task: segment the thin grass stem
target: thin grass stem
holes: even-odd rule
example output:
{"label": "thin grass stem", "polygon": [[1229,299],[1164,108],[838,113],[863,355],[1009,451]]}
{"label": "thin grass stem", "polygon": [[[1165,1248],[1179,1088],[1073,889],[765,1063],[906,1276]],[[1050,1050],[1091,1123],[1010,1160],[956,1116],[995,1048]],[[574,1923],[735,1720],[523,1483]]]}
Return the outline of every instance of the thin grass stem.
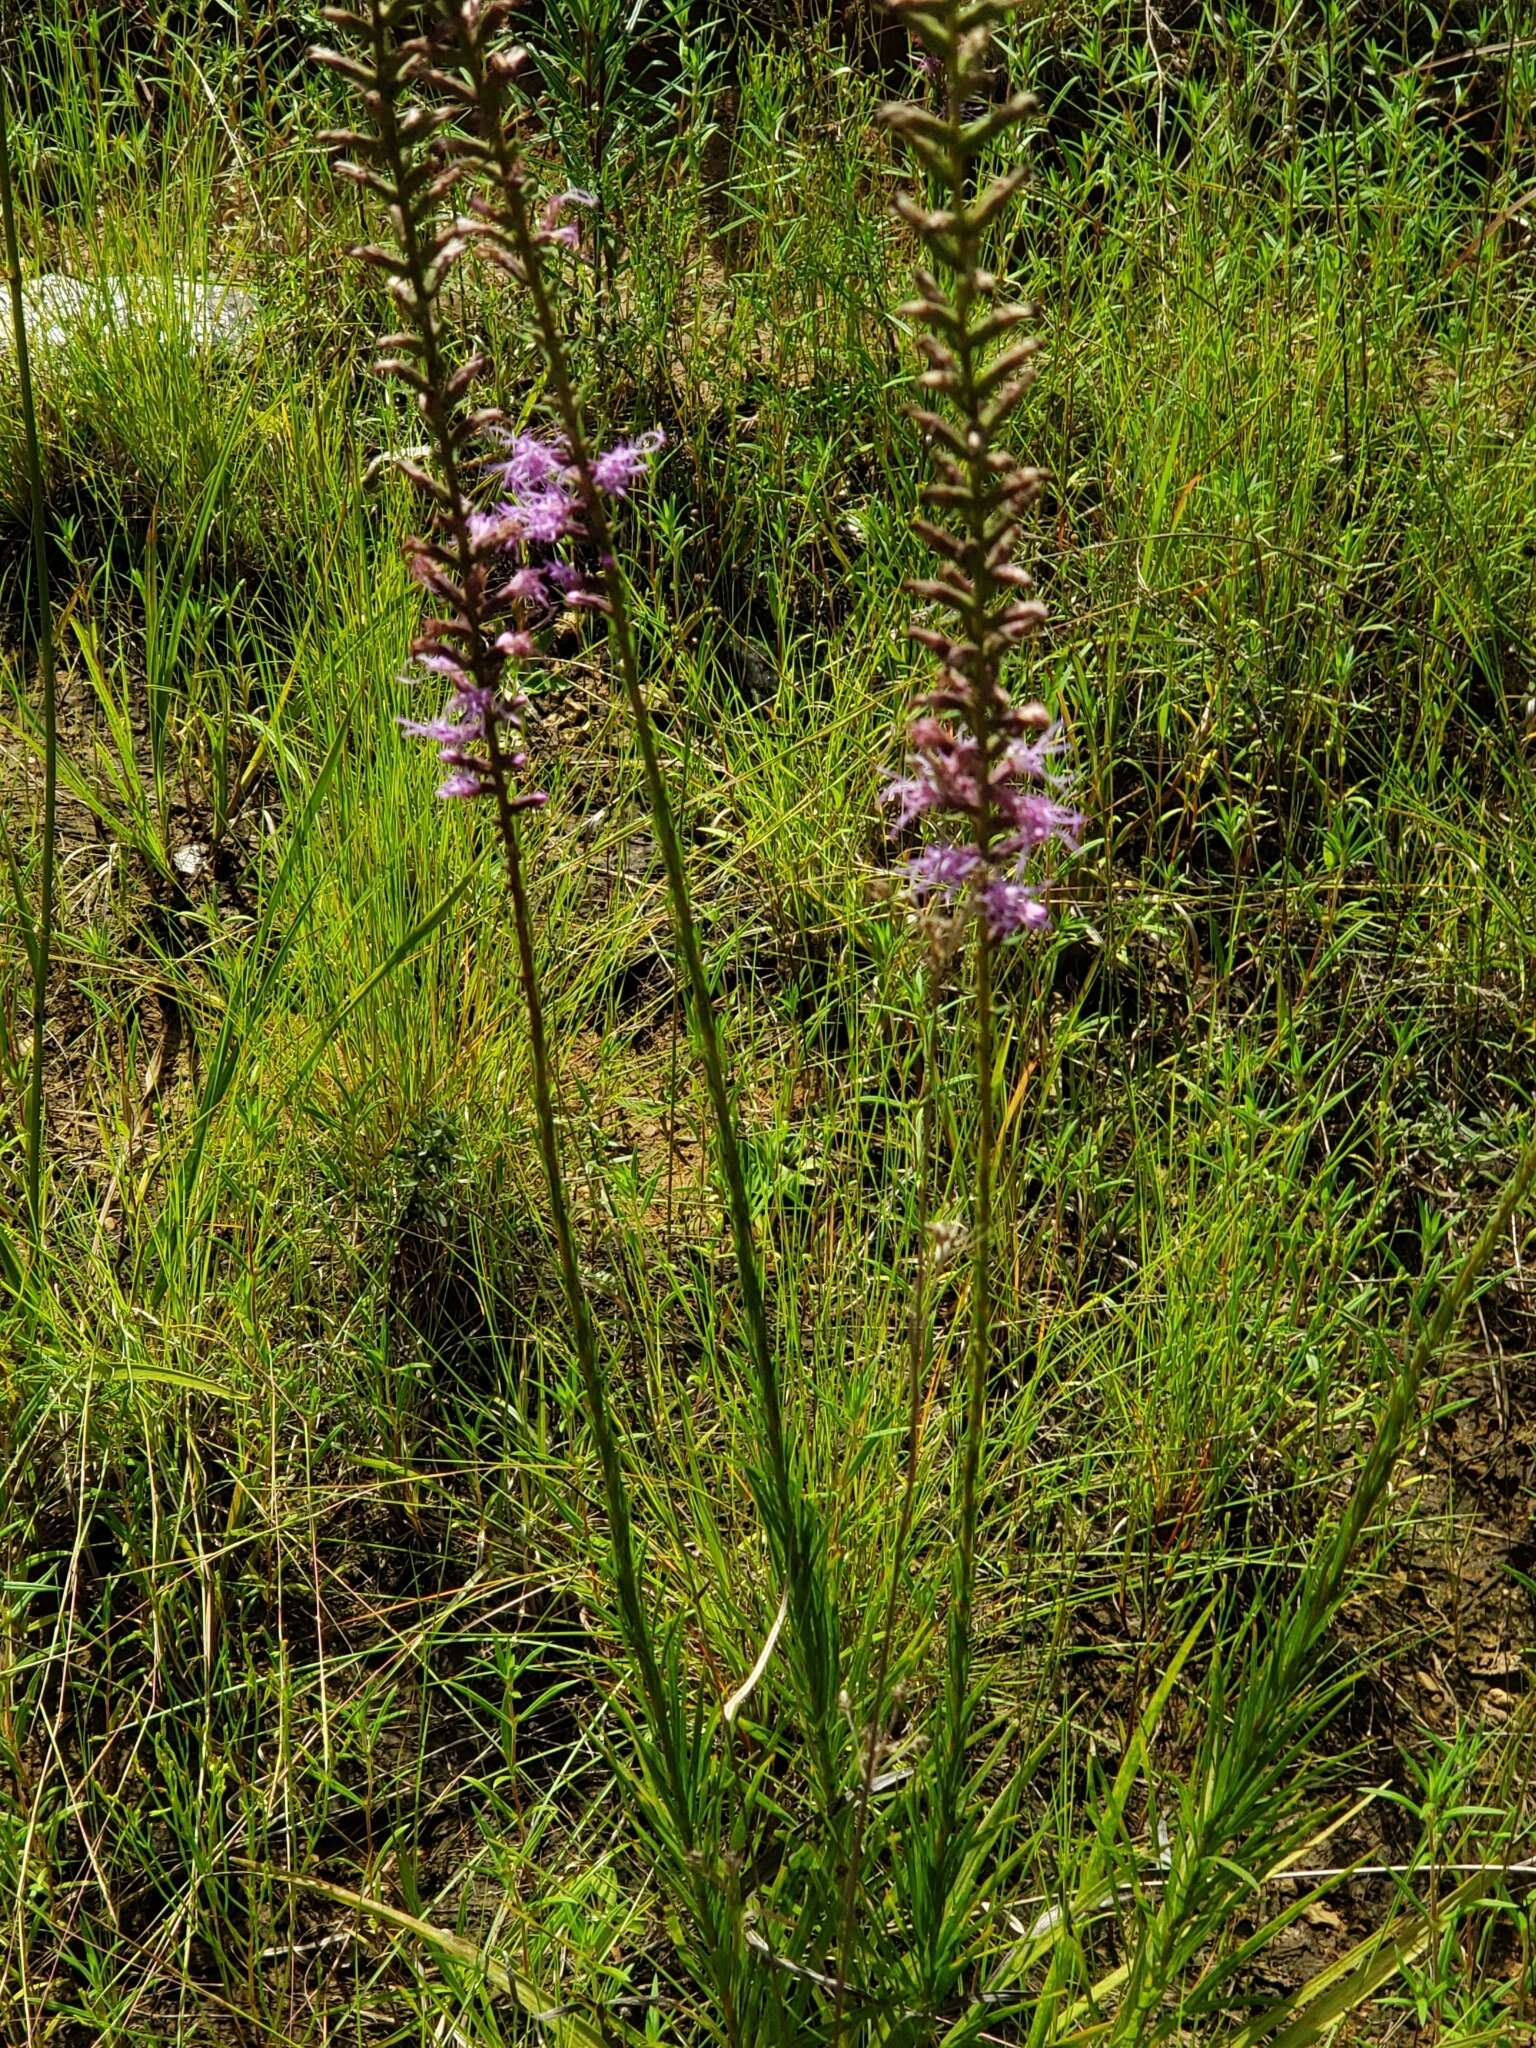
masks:
{"label": "thin grass stem", "polygon": [[867,1739],[840,1902],[832,2048],[840,2048],[845,2024],[849,1971],[867,1822],[879,1763],[897,1617],[916,1502],[921,1447],[924,1392],[929,1346],[928,1300],[929,1226],[932,1209],[933,1160],[937,1131],[937,985],[923,990],[923,1092],[919,1126],[919,1160],[916,1219],[917,1256],[907,1324],[906,1453],[897,1526],[887,1566],[888,1580],[871,1690]]}
{"label": "thin grass stem", "polygon": [[35,609],[43,732],[43,798],[38,906],[29,946],[32,973],[31,1040],[25,1118],[27,1208],[35,1251],[41,1248],[44,1228],[43,1189],[47,1013],[55,908],[57,783],[58,779],[57,693],[47,547],[45,489],[34,392],[11,159],[7,91],[0,81],[0,195],[29,489]]}

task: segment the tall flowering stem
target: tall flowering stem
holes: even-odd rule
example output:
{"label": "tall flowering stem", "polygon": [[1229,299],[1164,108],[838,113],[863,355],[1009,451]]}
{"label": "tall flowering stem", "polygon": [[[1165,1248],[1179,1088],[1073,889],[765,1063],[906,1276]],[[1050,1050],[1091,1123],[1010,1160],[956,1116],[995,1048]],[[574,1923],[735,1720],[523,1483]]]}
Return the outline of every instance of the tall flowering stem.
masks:
{"label": "tall flowering stem", "polygon": [[946,1742],[941,1752],[932,1876],[934,1925],[941,1921],[949,1890],[973,1701],[974,1602],[980,1485],[993,1316],[994,1190],[997,1137],[993,999],[995,949],[1014,935],[1042,930],[1050,921],[1046,895],[1031,873],[1038,851],[1052,842],[1075,846],[1081,820],[1064,802],[1060,736],[1041,702],[1015,700],[1008,683],[1013,658],[1046,616],[1017,557],[1021,516],[1039,493],[1042,474],[1020,462],[1008,442],[1007,426],[1032,380],[1037,341],[1023,332],[1030,309],[1009,301],[984,259],[987,232],[1023,182],[1021,167],[987,182],[981,170],[985,155],[1034,109],[1027,93],[996,100],[990,58],[993,33],[1012,11],[1012,0],[891,0],[918,48],[920,74],[931,82],[936,105],[900,104],[887,110],[888,120],[929,174],[932,204],[904,194],[896,206],[924,246],[929,265],[916,271],[918,297],[902,311],[917,327],[926,403],[914,411],[927,441],[932,469],[916,528],[939,558],[937,573],[908,586],[925,608],[909,631],[938,667],[908,726],[906,769],[884,792],[898,831],[929,827],[930,837],[906,862],[906,885],[946,955],[974,935],[975,1053],[979,1116],[972,1218],[971,1328],[966,1371],[953,1588],[948,1624]]}
{"label": "tall flowering stem", "polygon": [[836,1761],[839,1640],[819,1527],[807,1501],[786,1429],[781,1379],[772,1337],[720,1022],[693,914],[683,850],[643,683],[624,577],[613,547],[609,501],[623,491],[634,444],[603,453],[595,448],[586,427],[562,325],[543,259],[549,224],[535,209],[504,102],[506,83],[516,72],[494,48],[493,31],[511,10],[507,0],[465,5],[459,26],[463,72],[476,104],[474,151],[485,182],[471,209],[485,247],[525,288],[582,511],[600,565],[601,598],[635,729],[691,998],[691,1016],[705,1072],[742,1294],[743,1316],[762,1413],[767,1470],[759,1496],[788,1598],[795,1658],[808,1711],[825,1806],[832,1813],[841,1800]]}
{"label": "tall flowering stem", "polygon": [[[693,1849],[681,1736],[641,1598],[634,1528],[589,1296],[585,1287],[560,1155],[552,1064],[537,965],[520,818],[545,799],[522,781],[528,764],[520,739],[527,699],[511,685],[515,673],[540,659],[540,630],[557,603],[595,602],[578,559],[585,535],[568,452],[560,442],[511,433],[495,410],[474,410],[469,396],[485,365],[478,357],[458,361],[440,309],[443,285],[475,241],[471,223],[445,210],[469,169],[447,130],[465,90],[461,78],[435,68],[429,43],[406,30],[420,11],[413,0],[372,0],[365,13],[328,7],[326,21],[361,38],[362,55],[317,50],[316,58],[352,81],[363,97],[371,127],[325,138],[345,153],[337,168],[376,197],[386,212],[393,240],[357,252],[384,277],[401,319],[398,331],[383,338],[378,370],[413,392],[428,438],[431,463],[401,462],[431,510],[426,531],[408,544],[413,571],[435,607],[412,648],[425,679],[446,687],[449,700],[440,717],[406,723],[406,731],[435,745],[447,772],[439,793],[446,798],[484,798],[493,805],[505,858],[520,976],[529,1025],[538,1140],[563,1288],[609,1516],[621,1617],[660,1757],[662,1786],[685,1852]],[[564,240],[569,194],[550,202],[540,233]],[[644,453],[634,448],[610,468],[610,483],[632,482]]]}

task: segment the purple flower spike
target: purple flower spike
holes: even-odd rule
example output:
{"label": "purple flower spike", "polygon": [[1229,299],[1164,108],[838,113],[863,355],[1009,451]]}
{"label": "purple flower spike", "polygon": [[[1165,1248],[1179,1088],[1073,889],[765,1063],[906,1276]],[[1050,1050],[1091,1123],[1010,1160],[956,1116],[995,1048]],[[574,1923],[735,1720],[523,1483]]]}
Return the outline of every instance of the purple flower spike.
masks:
{"label": "purple flower spike", "polygon": [[[1026,94],[996,104],[990,46],[993,27],[1007,9],[986,0],[925,0],[906,9],[911,56],[925,87],[885,116],[907,141],[932,196],[900,195],[895,208],[922,244],[914,298],[901,312],[917,331],[921,398],[913,413],[926,442],[928,472],[915,529],[939,561],[906,585],[919,606],[907,636],[934,660],[933,676],[911,707],[902,768],[882,792],[898,834],[916,826],[932,839],[906,861],[907,894],[924,909],[931,936],[946,954],[974,921],[985,945],[1049,926],[1044,880],[1032,871],[1043,848],[1077,848],[1084,822],[1068,801],[1064,736],[1043,703],[1014,695],[1018,653],[1047,620],[1019,551],[1027,509],[1039,499],[1045,474],[1018,459],[1008,425],[1032,383],[1040,342],[1025,331],[1032,309],[1007,300],[1005,282],[987,262],[992,221],[1010,202],[1019,173],[988,168],[996,137],[1020,123],[1033,103]],[[949,102],[950,123],[940,139],[929,102],[934,89]]]}
{"label": "purple flower spike", "polygon": [[[435,746],[448,773],[438,792],[444,799],[477,797],[502,791],[513,810],[544,803],[544,792],[516,792],[509,786],[528,766],[522,747],[494,738],[504,726],[519,734],[527,699],[506,690],[508,667],[540,659],[539,631],[557,606],[602,609],[589,547],[579,560],[586,531],[582,505],[583,478],[564,438],[492,427],[500,446],[484,468],[506,495],[489,508],[462,508],[461,543],[450,523],[437,540],[412,542],[409,555],[415,579],[443,603],[443,616],[430,622],[412,650],[421,669],[446,681],[452,693],[443,715],[432,720],[400,720],[403,732]],[[592,481],[609,496],[622,498],[640,478],[665,437],[655,428],[591,457]],[[549,203],[552,209],[591,203],[589,194],[568,193]]]}

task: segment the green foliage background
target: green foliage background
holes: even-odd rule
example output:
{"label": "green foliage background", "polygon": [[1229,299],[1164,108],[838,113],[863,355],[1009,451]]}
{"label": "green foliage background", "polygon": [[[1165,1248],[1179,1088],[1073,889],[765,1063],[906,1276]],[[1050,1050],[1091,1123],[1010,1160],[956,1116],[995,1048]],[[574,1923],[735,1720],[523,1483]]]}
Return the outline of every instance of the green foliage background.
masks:
{"label": "green foliage background", "polygon": [[[897,1938],[904,1791],[935,1689],[964,1262],[939,1283],[877,1889],[852,1976],[886,2001],[857,2019],[869,2040],[1516,2040],[1531,2018],[1529,1887],[1454,1873],[1530,1855],[1532,1581],[1529,1244],[1514,1230],[1440,1375],[1322,1669],[1251,1727],[1244,1692],[1369,1439],[1427,1290],[1476,1231],[1530,1127],[1535,808],[1523,730],[1533,674],[1536,25],[1525,7],[1122,8],[1067,1],[1022,12],[1005,62],[1043,101],[997,261],[1040,308],[1048,359],[1020,429],[1052,478],[1032,546],[1052,617],[1037,681],[1070,730],[1090,832],[1050,941],[1009,961],[999,1059],[1006,1228],[980,1595],[992,1725],[977,1800],[1008,1799],[1008,1853],[976,1873],[967,1981],[1013,1987],[1011,2012],[903,2013]],[[51,1263],[5,1310],[0,1434],[0,2038],[19,2042],[515,2041],[538,2007],[658,2041],[724,2038],[643,1844],[617,1823],[624,1703],[596,1490],[543,1217],[509,944],[484,821],[432,805],[433,766],[395,736],[415,604],[399,554],[412,507],[386,463],[415,425],[365,372],[383,309],[346,253],[361,223],[317,139],[341,111],[303,6],[38,3],[0,9],[32,270],[245,281],[264,307],[253,361],[209,360],[176,322],[120,324],[51,354],[41,380],[64,704],[63,903],[49,1045]],[[936,1097],[933,1219],[958,1220],[970,1137],[963,1008],[947,1002],[925,1076],[921,954],[892,908],[877,798],[913,675],[904,635],[918,480],[897,163],[874,109],[911,80],[899,35],[870,9],[547,0],[527,28],[542,67],[546,174],[600,190],[600,263],[579,276],[576,352],[593,415],[615,430],[661,423],[671,448],[624,535],[710,960],[725,1003],[793,1410],[834,1542],[855,1726],[872,1664],[902,1466],[923,1086]],[[543,959],[594,1296],[615,1355],[651,1594],[702,1733],[755,1661],[779,1603],[743,1478],[753,1453],[734,1294],[637,762],[600,641],[573,621],[534,733],[552,800],[533,841]],[[711,1881],[735,1889],[751,2043],[824,2037],[817,1914],[837,1885],[772,1662],[737,1730],[741,1802],[721,1817]],[[2,817],[22,900],[35,877],[35,715],[19,417],[1,403]],[[1258,1790],[1176,1888],[1160,1861],[1235,1727]],[[457,308],[513,410],[541,400],[517,311],[489,279]],[[7,895],[0,1079],[19,1105],[27,1053],[19,911]],[[1363,1860],[1404,1874],[1308,1888],[1259,1878]],[[20,1231],[20,1116],[0,1136],[8,1222]],[[1305,1981],[1312,2003],[1252,2028]],[[1030,2006],[1049,1967],[1071,1995]]]}

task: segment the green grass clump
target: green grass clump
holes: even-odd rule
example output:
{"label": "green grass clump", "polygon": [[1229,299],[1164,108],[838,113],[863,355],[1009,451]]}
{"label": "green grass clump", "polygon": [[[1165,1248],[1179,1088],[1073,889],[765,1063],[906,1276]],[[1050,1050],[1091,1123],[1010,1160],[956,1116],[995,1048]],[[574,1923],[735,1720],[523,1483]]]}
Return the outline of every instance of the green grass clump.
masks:
{"label": "green grass clump", "polygon": [[[748,1477],[762,1465],[752,1351],[642,761],[605,635],[571,618],[529,724],[547,804],[525,838],[572,1208],[638,1532],[646,1606],[700,1787],[691,1881],[719,1904],[706,1954],[635,1763],[638,1701],[536,1139],[531,1054],[489,821],[433,804],[434,767],[395,732],[419,604],[400,551],[418,511],[386,458],[421,439],[415,415],[364,373],[387,306],[346,251],[372,229],[319,142],[344,116],[308,8],[41,4],[0,14],[27,271],[235,281],[262,301],[250,352],[231,360],[138,322],[45,355],[38,376],[59,683],[59,900],[46,1039],[46,1247],[30,1248],[23,1139],[42,745],[22,426],[0,390],[0,820],[4,829],[0,1170],[0,2039],[22,2043],[694,2041],[1516,2042],[1531,2023],[1531,1840],[1534,1368],[1525,1215],[1498,1205],[1531,1140],[1536,799],[1525,738],[1536,567],[1535,301],[1528,222],[1536,64],[1520,9],[1022,9],[997,60],[1043,104],[1009,143],[1029,177],[995,234],[997,269],[1040,309],[1044,367],[1011,432],[1050,476],[1027,545],[1052,621],[1030,660],[1070,735],[1087,829],[1050,936],[998,964],[996,1216],[963,1881],[941,1940],[954,1996],[925,2011],[939,1966],[912,1941],[942,1700],[971,1277],[963,1242],[977,1119],[967,998],[939,990],[895,907],[878,800],[914,681],[902,580],[930,569],[911,524],[926,456],[911,420],[910,235],[888,204],[909,173],[876,109],[915,88],[903,37],[869,10],[547,0],[526,19],[548,109],[528,140],[541,180],[597,186],[602,261],[564,275],[575,383],[597,431],[664,425],[669,448],[620,525],[638,651],[719,1013],[794,1450],[842,1621],[837,1782],[817,1776],[787,1642],[727,1722],[784,1593]],[[513,417],[547,414],[545,371],[505,283],[465,268],[444,302]],[[850,1944],[840,1945],[861,1765],[875,1755]],[[1503,1225],[1469,1298],[1446,1291],[1491,1216]]]}

